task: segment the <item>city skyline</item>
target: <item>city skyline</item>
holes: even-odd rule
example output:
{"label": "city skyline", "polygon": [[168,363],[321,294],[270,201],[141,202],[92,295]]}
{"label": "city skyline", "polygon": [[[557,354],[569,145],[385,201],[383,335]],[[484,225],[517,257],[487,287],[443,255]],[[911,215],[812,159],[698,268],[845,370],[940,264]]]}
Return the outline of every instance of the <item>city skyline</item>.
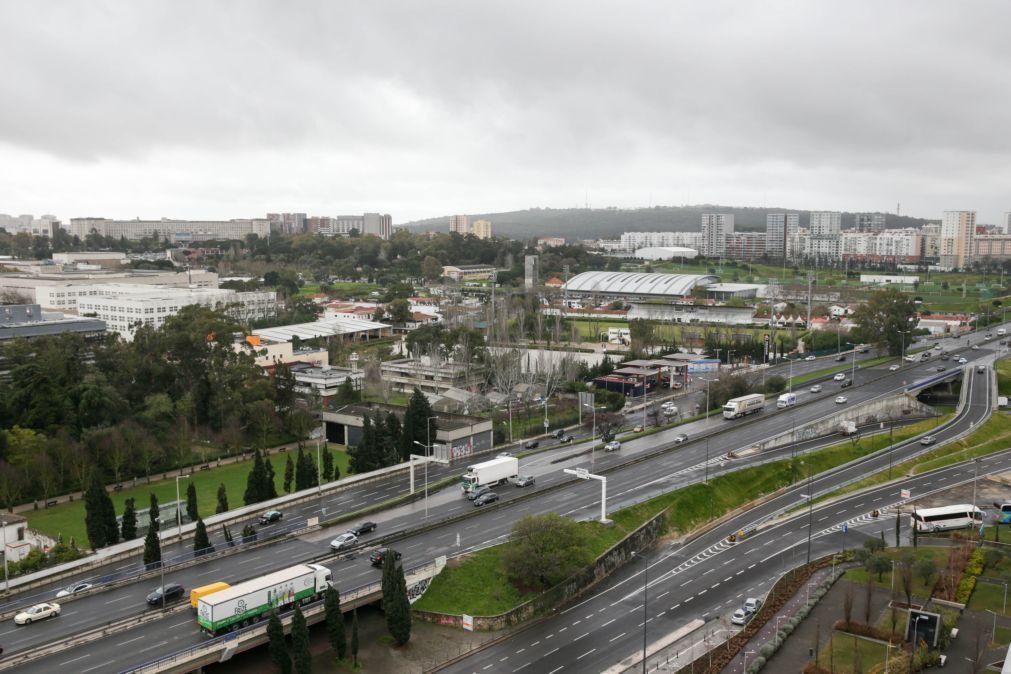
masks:
{"label": "city skyline", "polygon": [[917,3],[915,15],[904,6],[855,1],[842,6],[803,3],[626,5],[618,8],[501,3],[443,4],[435,11],[405,2],[351,7],[305,2],[298,12],[268,3],[184,3],[139,5],[105,4],[105,12],[74,4],[12,5],[0,9],[0,50],[17,103],[0,111],[2,212],[127,219],[248,217],[269,212],[390,212],[397,224],[421,218],[543,207],[718,204],[817,211],[895,212],[938,220],[945,210],[976,210],[979,223],[1002,223],[1011,201],[1006,129],[1011,121],[1009,51],[1002,33],[1011,16],[1007,3]]}

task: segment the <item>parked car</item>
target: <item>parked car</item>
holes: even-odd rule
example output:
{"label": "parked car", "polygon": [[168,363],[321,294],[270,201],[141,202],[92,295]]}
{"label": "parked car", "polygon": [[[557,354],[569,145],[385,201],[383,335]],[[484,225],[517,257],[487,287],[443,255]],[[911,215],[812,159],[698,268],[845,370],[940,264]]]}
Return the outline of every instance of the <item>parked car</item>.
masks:
{"label": "parked car", "polygon": [[346,532],[339,535],[330,542],[330,546],[331,550],[336,551],[348,548],[354,545],[358,542],[358,538],[354,533]]}
{"label": "parked car", "polygon": [[809,389],[811,393],[818,393],[822,391],[822,386],[818,384],[814,385]]}
{"label": "parked car", "polygon": [[173,602],[185,597],[185,590],[181,585],[174,583],[169,583],[157,588],[146,596],[146,603],[152,606],[157,606],[163,604],[163,598],[165,603]]}
{"label": "parked car", "polygon": [[377,527],[376,523],[369,521],[368,521],[357,524],[348,530],[348,532],[358,536],[375,531]]}
{"label": "parked car", "polygon": [[746,613],[743,609],[737,609],[734,613],[731,619],[731,623],[734,625],[744,625],[750,620],[750,615]]}
{"label": "parked car", "polygon": [[15,624],[20,625],[27,625],[33,622],[44,619],[59,616],[61,611],[60,604],[53,602],[48,602],[35,605],[22,612],[17,613],[14,617]]}
{"label": "parked car", "polygon": [[845,388],[849,387],[853,385],[853,381],[851,380],[842,380],[840,388]]}
{"label": "parked car", "polygon": [[846,379],[846,374],[842,372],[835,374],[833,378],[836,381],[842,381]]}
{"label": "parked car", "polygon": [[262,525],[270,524],[281,520],[283,516],[282,512],[275,510],[269,510],[261,515],[258,522]]}
{"label": "parked car", "polygon": [[606,452],[617,451],[621,449],[621,443],[616,440],[606,443],[604,448]]}
{"label": "parked car", "polygon": [[745,600],[744,607],[745,612],[750,615],[755,614],[760,609],[762,605],[762,601],[761,599],[749,597]]}
{"label": "parked car", "polygon": [[528,475],[522,475],[517,478],[515,485],[518,487],[535,486],[535,480],[534,476]]}
{"label": "parked car", "polygon": [[474,506],[477,507],[497,501],[499,498],[498,494],[492,491],[489,491],[474,499]]}
{"label": "parked car", "polygon": [[816,357],[814,355],[810,355],[806,357],[803,359],[806,361],[812,361],[816,360]]}
{"label": "parked car", "polygon": [[[374,551],[368,559],[373,567],[382,567],[386,557],[390,552],[388,548],[383,548]],[[399,551],[395,551],[395,560],[399,560],[403,557]]]}
{"label": "parked car", "polygon": [[679,433],[681,434],[676,435],[674,439],[675,444],[679,444],[684,443],[688,441],[688,435],[683,433]]}
{"label": "parked car", "polygon": [[844,396],[840,395],[835,398],[835,403],[838,404],[844,404],[848,402],[848,400],[846,396]]}
{"label": "parked car", "polygon": [[932,435],[926,435],[920,439],[920,444],[924,446],[928,446],[934,444],[936,441],[936,437]]}
{"label": "parked car", "polygon": [[93,584],[84,582],[80,582],[59,591],[56,596],[57,598],[61,598],[78,594],[92,588]]}
{"label": "parked car", "polygon": [[535,440],[529,440],[522,446],[526,449],[533,449],[539,447],[539,441]]}

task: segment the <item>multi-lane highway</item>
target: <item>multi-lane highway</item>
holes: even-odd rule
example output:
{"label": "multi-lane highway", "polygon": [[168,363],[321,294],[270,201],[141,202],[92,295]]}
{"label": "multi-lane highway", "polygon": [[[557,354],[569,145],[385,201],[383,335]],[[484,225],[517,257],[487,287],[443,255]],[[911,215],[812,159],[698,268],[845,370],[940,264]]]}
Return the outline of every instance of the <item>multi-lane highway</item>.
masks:
{"label": "multi-lane highway", "polygon": [[[707,453],[715,471],[733,469],[769,455],[736,461],[720,461],[726,452],[750,445],[755,440],[777,434],[789,423],[799,426],[838,410],[833,400],[836,388],[829,386],[821,394],[804,394],[811,402],[779,413],[771,409],[749,421],[725,422],[719,418],[625,442],[619,456],[597,452],[592,458],[596,471],[609,471],[610,510],[700,479]],[[397,544],[408,564],[425,561],[437,555],[489,544],[507,537],[513,521],[526,514],[549,511],[591,514],[599,505],[597,491],[579,482],[510,505],[524,490],[506,488],[502,507],[479,513],[471,519],[405,538]],[[202,638],[190,613],[179,613],[133,630],[112,635],[87,646],[33,662],[22,669],[42,671],[72,666],[80,672],[122,669],[201,642]],[[88,596],[65,604],[63,617],[17,630],[10,623],[0,630],[0,641],[9,653],[21,652],[52,640],[144,611],[143,597],[158,581],[150,581]],[[168,581],[183,583],[187,588],[218,580],[235,582],[324,552],[333,532],[318,532],[169,573]],[[901,388],[903,383],[930,374],[930,365],[915,364],[889,374],[884,368],[871,372],[857,372],[857,382],[871,380],[846,390],[851,405]],[[584,447],[572,447],[559,454],[539,455],[523,461],[522,472],[537,475],[540,490],[570,481],[561,468],[587,466],[591,460]],[[377,534],[411,530],[424,520],[424,505],[419,502],[392,509],[375,517],[381,526]],[[379,574],[361,559],[328,561],[343,591],[373,581]],[[476,511],[456,490],[451,488],[428,498],[429,521]],[[675,434],[686,431],[694,439],[706,430],[726,429],[706,442],[697,440],[671,452],[638,464],[614,468],[631,456],[646,454],[672,441]],[[336,498],[354,499],[339,507],[347,509],[383,498],[383,490],[393,489],[392,485],[376,484]],[[988,355],[984,349],[970,355]]]}

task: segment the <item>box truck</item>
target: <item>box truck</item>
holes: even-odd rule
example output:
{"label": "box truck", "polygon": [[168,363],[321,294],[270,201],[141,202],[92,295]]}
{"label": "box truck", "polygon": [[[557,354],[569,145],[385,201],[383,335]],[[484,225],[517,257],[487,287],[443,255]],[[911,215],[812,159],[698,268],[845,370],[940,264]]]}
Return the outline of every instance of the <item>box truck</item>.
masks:
{"label": "box truck", "polygon": [[842,435],[847,436],[851,436],[857,433],[858,430],[856,422],[852,420],[847,420],[839,423],[838,428],[838,432]]}
{"label": "box truck", "polygon": [[795,393],[786,393],[780,395],[777,400],[777,408],[781,408],[780,409],[795,405],[797,400],[797,397]]}
{"label": "box truck", "polygon": [[493,486],[511,480],[515,480],[518,476],[518,461],[517,457],[501,456],[491,460],[469,466],[462,478],[462,486],[463,494],[467,495],[477,488],[485,486]]}
{"label": "box truck", "polygon": [[728,400],[723,409],[723,416],[727,419],[735,419],[752,413],[759,412],[763,409],[765,400],[763,394],[752,394]]}
{"label": "box truck", "polygon": [[243,627],[269,617],[270,611],[286,609],[304,600],[321,598],[331,582],[331,571],[324,566],[313,564],[301,564],[257,578],[240,583],[225,590],[221,590],[202,597],[198,601],[197,619],[201,628],[212,635],[224,630]]}

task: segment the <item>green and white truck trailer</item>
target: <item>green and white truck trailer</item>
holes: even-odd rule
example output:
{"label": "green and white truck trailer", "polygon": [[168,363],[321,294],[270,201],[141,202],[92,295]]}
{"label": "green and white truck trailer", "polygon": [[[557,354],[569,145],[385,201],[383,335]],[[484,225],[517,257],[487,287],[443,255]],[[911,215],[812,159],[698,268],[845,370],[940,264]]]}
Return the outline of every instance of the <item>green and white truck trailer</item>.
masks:
{"label": "green and white truck trailer", "polygon": [[331,570],[323,566],[314,564],[301,564],[237,584],[199,599],[197,613],[199,626],[212,634],[249,625],[268,618],[272,610],[283,610],[305,600],[320,599],[332,582]]}

